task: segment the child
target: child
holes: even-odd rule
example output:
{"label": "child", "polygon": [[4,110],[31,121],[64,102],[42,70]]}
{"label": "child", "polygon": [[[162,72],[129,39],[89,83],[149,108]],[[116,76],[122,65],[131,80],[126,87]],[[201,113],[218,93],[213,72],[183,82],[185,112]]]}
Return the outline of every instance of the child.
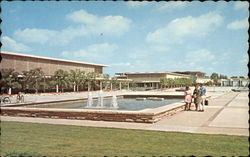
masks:
{"label": "child", "polygon": [[185,106],[185,110],[191,110],[190,107],[191,109],[192,97],[192,96],[190,88],[187,86],[185,92],[185,101],[186,105]]}

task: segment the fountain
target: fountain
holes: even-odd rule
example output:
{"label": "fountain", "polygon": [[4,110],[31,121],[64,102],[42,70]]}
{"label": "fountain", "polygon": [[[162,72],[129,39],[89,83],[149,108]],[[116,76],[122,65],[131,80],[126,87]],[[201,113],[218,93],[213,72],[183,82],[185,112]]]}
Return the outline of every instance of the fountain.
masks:
{"label": "fountain", "polygon": [[90,91],[88,94],[88,99],[86,108],[90,108],[93,107],[93,102],[92,93]]}
{"label": "fountain", "polygon": [[111,107],[112,108],[118,108],[117,99],[116,95],[115,94],[112,96]]}
{"label": "fountain", "polygon": [[97,107],[99,108],[103,108],[104,107],[103,102],[103,92],[101,89],[98,96],[98,100]]}
{"label": "fountain", "polygon": [[112,97],[112,98],[111,102],[109,106],[105,106],[104,103],[104,94],[102,90],[100,90],[99,94],[98,92],[98,97],[97,104],[95,107],[93,104],[93,100],[92,93],[89,93],[88,96],[87,106],[84,108],[93,109],[117,109],[118,107],[117,98],[115,94]]}

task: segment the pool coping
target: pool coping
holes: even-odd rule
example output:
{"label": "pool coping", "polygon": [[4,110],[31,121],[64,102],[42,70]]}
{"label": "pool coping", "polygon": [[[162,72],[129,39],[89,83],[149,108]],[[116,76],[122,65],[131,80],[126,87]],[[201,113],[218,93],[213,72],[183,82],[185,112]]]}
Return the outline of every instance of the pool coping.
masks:
{"label": "pool coping", "polygon": [[[79,99],[72,99],[58,100],[46,102],[45,101],[41,102],[30,102],[26,103],[12,104],[1,106],[1,111],[0,115],[7,116],[17,116],[28,117],[51,118],[75,119],[86,120],[110,121],[123,122],[132,122],[149,123],[153,123],[157,122],[163,118],[167,116],[171,116],[184,108],[184,102],[178,102],[155,108],[149,108],[137,111],[119,110],[107,110],[85,109],[68,109],[46,108],[29,108],[19,107],[22,106],[34,105],[50,103],[65,102],[73,101],[86,100],[86,98],[81,98]],[[122,95],[118,95],[116,96],[132,95],[130,94],[124,94]],[[142,95],[144,96],[148,96],[152,97],[152,95]],[[178,95],[179,97],[183,97],[183,95]],[[161,96],[166,96],[165,94]],[[175,95],[170,95],[173,96]],[[111,96],[106,96],[109,97]]]}

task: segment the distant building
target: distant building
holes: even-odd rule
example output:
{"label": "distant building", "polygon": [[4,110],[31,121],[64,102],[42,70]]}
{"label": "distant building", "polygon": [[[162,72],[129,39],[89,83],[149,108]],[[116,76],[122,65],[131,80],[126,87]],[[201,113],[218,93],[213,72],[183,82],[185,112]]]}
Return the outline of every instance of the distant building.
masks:
{"label": "distant building", "polygon": [[173,72],[175,73],[188,75],[195,80],[196,83],[203,83],[214,82],[209,78],[211,77],[206,76],[204,72],[196,71],[185,71],[181,72],[177,71],[178,72]]}
{"label": "distant building", "polygon": [[114,78],[121,79],[129,79],[134,81],[137,85],[137,87],[144,87],[159,88],[160,86],[160,79],[163,78],[191,78],[187,75],[181,74],[169,72],[133,72],[135,73],[132,72],[128,73],[116,73],[117,76]]}
{"label": "distant building", "polygon": [[55,71],[59,70],[60,69],[68,71],[70,70],[79,69],[86,72],[86,73],[91,72],[93,72],[101,74],[103,73],[103,68],[107,66],[107,65],[98,64],[92,63],[82,62],[67,60],[59,59],[44,57],[30,55],[15,53],[3,51],[1,51],[2,60],[0,66],[0,70],[5,69],[13,69],[17,72],[22,73],[22,71],[28,71],[35,68],[42,68],[42,70],[45,74],[46,75],[53,75]]}
{"label": "distant building", "polygon": [[221,85],[222,86],[226,86],[241,87],[245,87],[249,85],[249,79],[247,78],[231,78],[229,79],[220,79],[219,82]]}
{"label": "distant building", "polygon": [[213,80],[212,80],[208,77],[204,77],[200,78],[202,77],[198,77],[195,79],[196,83],[200,83],[205,84],[209,82],[213,82]]}

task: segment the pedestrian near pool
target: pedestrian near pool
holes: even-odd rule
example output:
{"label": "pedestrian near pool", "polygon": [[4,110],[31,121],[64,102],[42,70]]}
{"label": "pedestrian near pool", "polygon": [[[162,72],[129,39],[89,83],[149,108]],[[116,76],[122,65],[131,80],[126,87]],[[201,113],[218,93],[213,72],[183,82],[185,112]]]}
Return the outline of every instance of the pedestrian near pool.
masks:
{"label": "pedestrian near pool", "polygon": [[198,111],[198,102],[197,99],[198,101],[197,97],[200,95],[198,95],[199,93],[199,85],[197,84],[196,83],[195,88],[193,92],[193,95],[195,107],[195,111]]}
{"label": "pedestrian near pool", "polygon": [[204,111],[204,108],[206,96],[206,88],[202,85],[204,84],[200,84],[200,88],[199,88],[201,96],[201,108],[202,106],[201,110]]}
{"label": "pedestrian near pool", "polygon": [[187,86],[185,90],[185,101],[186,105],[185,103],[185,109],[183,110],[191,110],[190,107],[191,109],[192,98],[192,94],[190,88]]}

